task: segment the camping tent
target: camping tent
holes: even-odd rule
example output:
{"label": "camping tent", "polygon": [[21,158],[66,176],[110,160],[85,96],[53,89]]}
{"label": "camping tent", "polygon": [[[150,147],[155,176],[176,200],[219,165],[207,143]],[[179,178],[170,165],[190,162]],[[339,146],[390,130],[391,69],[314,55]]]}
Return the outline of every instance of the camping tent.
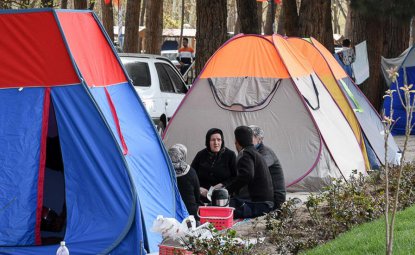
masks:
{"label": "camping tent", "polygon": [[[391,98],[387,96],[384,100],[383,107],[386,116],[390,116],[391,112],[391,103],[393,110],[393,117],[396,121],[391,133],[400,135],[405,134],[407,120],[406,119],[406,112],[400,98],[404,99],[404,92],[400,88],[407,84],[415,84],[415,46],[411,46],[402,53],[399,57],[387,59],[383,57],[381,60],[382,72],[389,88],[396,91]],[[397,67],[397,72],[400,74],[397,78],[397,83],[393,83],[389,77],[388,69]],[[410,97],[410,102],[413,106],[414,93],[412,93]],[[414,125],[415,123],[415,113],[414,111],[411,124]],[[411,133],[412,135],[415,134],[415,129],[413,129]]]}
{"label": "camping tent", "polygon": [[[153,221],[159,214],[180,220],[187,215],[176,186],[174,172],[165,150],[146,111],[128,79],[96,16],[90,11],[61,11],[50,9],[3,11],[0,15],[0,34],[5,35],[0,40],[0,254],[55,254],[60,239],[64,239],[72,254],[145,254],[144,247],[148,251],[156,251],[161,236],[150,231]],[[47,224],[41,218],[49,219],[48,209],[60,203],[63,212],[57,212],[59,217],[65,214],[60,234],[42,227]],[[61,187],[54,182],[60,178]],[[47,245],[51,240],[55,240],[53,245]]]}
{"label": "camping tent", "polygon": [[[223,130],[227,144],[232,144],[234,138],[233,131],[237,126],[254,124],[263,128],[265,132],[265,143],[277,153],[284,170],[286,184],[293,190],[317,190],[323,184],[331,181],[330,177],[349,177],[353,170],[365,173],[365,160],[360,145],[346,119],[306,59],[282,37],[278,35],[268,36],[240,35],[231,39],[216,52],[207,63],[170,122],[164,134],[164,141],[167,147],[179,142],[185,144],[189,152],[188,158],[192,159],[198,150],[204,148],[204,135],[209,128],[216,127]],[[231,150],[236,148],[228,145]]]}
{"label": "camping tent", "polygon": [[[289,43],[296,47],[310,62],[314,70],[330,93],[344,114],[357,137],[363,151],[367,150],[367,155],[369,156],[372,169],[378,167],[380,163],[385,164],[384,127],[379,115],[358,87],[354,84],[352,80],[341,67],[330,52],[313,37],[308,40],[297,38],[288,38]],[[387,161],[391,163],[398,163],[400,158],[399,149],[391,135],[388,139],[388,150]]]}

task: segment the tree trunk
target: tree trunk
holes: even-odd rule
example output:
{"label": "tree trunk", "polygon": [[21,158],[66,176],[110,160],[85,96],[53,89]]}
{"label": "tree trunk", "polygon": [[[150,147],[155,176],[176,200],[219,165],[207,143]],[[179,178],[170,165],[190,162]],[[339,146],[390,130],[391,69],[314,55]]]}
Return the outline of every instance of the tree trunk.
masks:
{"label": "tree trunk", "polygon": [[263,22],[262,14],[263,8],[262,2],[257,2],[257,9],[258,25],[258,34],[261,34],[262,30]]}
{"label": "tree trunk", "polygon": [[384,48],[381,56],[388,58],[397,57],[405,50],[409,47],[410,31],[411,20],[403,18],[397,19],[392,16],[387,17],[385,22],[383,42]]}
{"label": "tree trunk", "polygon": [[44,8],[53,8],[53,0],[42,0],[41,3],[41,7]]}
{"label": "tree trunk", "polygon": [[87,0],[74,0],[74,9],[87,9]]}
{"label": "tree trunk", "polygon": [[106,5],[104,0],[101,0],[102,18],[103,27],[104,27],[112,42],[114,42],[114,25],[113,10],[112,1],[108,2],[110,3]]}
{"label": "tree trunk", "polygon": [[311,36],[315,38],[326,47],[329,51],[334,52],[333,31],[332,27],[331,10],[331,1],[323,0],[302,0],[301,3],[299,19],[299,36],[304,37],[311,37]]}
{"label": "tree trunk", "polygon": [[163,12],[163,0],[156,1],[148,1],[148,8],[146,12],[146,34],[145,49],[146,53],[151,54],[160,54],[162,39]]}
{"label": "tree trunk", "polygon": [[285,29],[285,13],[282,4],[284,3],[282,3],[276,7],[277,11],[276,15],[277,14],[278,14],[277,17],[278,23],[277,27],[277,31],[276,32],[281,35],[285,35],[286,34]]}
{"label": "tree trunk", "polygon": [[240,22],[240,31],[241,33],[250,34],[258,34],[261,32],[260,31],[258,23],[258,18],[257,5],[256,0],[236,0],[238,17]]}
{"label": "tree trunk", "polygon": [[284,0],[283,3],[284,23],[285,32],[287,36],[299,36],[298,31],[299,19],[297,9],[297,5],[296,0]]}
{"label": "tree trunk", "polygon": [[383,47],[383,23],[379,16],[375,15],[366,18],[359,10],[354,9],[349,6],[348,17],[349,26],[346,32],[347,37],[351,40],[353,46],[354,45],[366,40],[367,46],[370,75],[369,79],[359,86],[360,88],[377,111],[380,111],[384,87],[384,82],[381,76],[380,64]]}
{"label": "tree trunk", "polygon": [[133,53],[139,53],[139,20],[140,14],[141,0],[128,0],[127,5],[125,23],[125,36],[123,48],[124,52]]}
{"label": "tree trunk", "polygon": [[142,0],[142,4],[141,9],[139,25],[142,26],[144,26],[145,22],[145,15],[147,7],[147,0]]}
{"label": "tree trunk", "polygon": [[182,0],[181,9],[181,19],[180,36],[179,45],[182,45],[183,41],[182,42],[183,38],[183,34],[184,24],[185,8],[185,0]]}
{"label": "tree trunk", "polygon": [[337,4],[335,4],[333,5],[332,14],[333,14],[332,21],[333,29],[333,33],[338,34],[340,34],[339,16],[339,12]]}
{"label": "tree trunk", "polygon": [[229,3],[228,7],[229,9],[229,14],[227,18],[227,30],[235,32],[235,27],[237,16],[236,11],[237,13],[236,6],[236,0],[230,0]]}
{"label": "tree trunk", "polygon": [[188,21],[191,27],[191,28],[195,28],[196,26],[196,3],[192,1],[190,4],[189,19],[189,21]]}
{"label": "tree trunk", "polygon": [[375,108],[380,112],[383,98],[386,85],[381,74],[381,65],[380,67],[381,56],[388,57],[395,57],[408,47],[409,37],[409,28],[410,20],[402,17],[398,19],[394,18],[390,15],[378,14],[375,13],[365,14],[355,8],[349,7],[346,35],[351,39],[353,45],[366,40],[367,45],[370,75],[369,79],[363,83],[360,87],[363,92]]}
{"label": "tree trunk", "polygon": [[265,24],[264,30],[264,34],[271,35],[274,33],[273,29],[274,31],[275,16],[277,8],[277,7],[274,0],[271,4],[270,2],[267,7],[266,21]]}
{"label": "tree trunk", "polygon": [[67,9],[68,5],[68,0],[61,0],[61,9]]}
{"label": "tree trunk", "polygon": [[411,22],[410,35],[411,33],[410,40],[410,46],[414,45],[415,43],[415,17],[412,17]]}
{"label": "tree trunk", "polygon": [[[356,11],[352,11],[352,9],[350,5],[349,5],[347,9],[346,23],[345,26],[344,34],[345,38],[349,38],[350,39],[352,38],[353,30],[354,29],[351,21],[359,23],[361,19],[360,17],[355,17],[360,20],[355,21],[353,16],[357,16]],[[357,27],[361,27],[363,26],[359,26]]]}
{"label": "tree trunk", "polygon": [[236,20],[234,28],[234,33],[235,35],[240,33],[241,31],[240,18],[238,14],[236,17]]}
{"label": "tree trunk", "polygon": [[[210,1],[202,0],[196,0],[196,7],[197,18],[196,27],[197,52],[196,61],[196,73],[199,74],[207,61],[213,54],[227,39],[227,29],[226,25],[227,15],[227,0],[221,0]],[[215,41],[211,39],[215,37]]]}

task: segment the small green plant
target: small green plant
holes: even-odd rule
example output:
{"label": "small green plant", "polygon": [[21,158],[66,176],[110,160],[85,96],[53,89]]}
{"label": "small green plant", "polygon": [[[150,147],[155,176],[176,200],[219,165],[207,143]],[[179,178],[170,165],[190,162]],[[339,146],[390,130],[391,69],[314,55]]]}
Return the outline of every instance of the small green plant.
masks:
{"label": "small green plant", "polygon": [[247,242],[237,237],[237,233],[235,230],[229,229],[221,231],[216,230],[212,224],[210,224],[209,228],[213,235],[213,238],[209,239],[203,239],[196,237],[188,237],[188,239],[185,243],[188,250],[192,251],[194,254],[213,255],[245,255],[252,254],[251,251],[254,245]]}
{"label": "small green plant", "polygon": [[[391,101],[390,112],[390,116],[386,116],[383,114],[385,134],[385,165],[383,169],[385,173],[385,210],[384,214],[385,216],[386,250],[386,254],[389,255],[393,253],[394,227],[396,215],[399,205],[399,200],[402,178],[402,174],[405,164],[405,155],[407,148],[408,142],[411,132],[414,127],[412,123],[413,115],[415,104],[415,100],[411,100],[411,95],[415,92],[412,88],[413,84],[406,84],[398,89],[403,91],[403,97],[399,90],[398,93],[399,99],[406,113],[405,141],[399,166],[391,166],[387,159],[388,139],[394,124],[393,108],[392,106],[394,89],[386,91],[386,95],[383,97],[390,97]],[[392,167],[397,168],[397,174],[394,192],[390,198],[390,189],[389,172]],[[397,77],[399,76],[398,72],[398,67],[395,67],[388,70],[389,76],[393,84],[394,82],[398,88]],[[390,220],[389,217],[389,213],[391,213]]]}

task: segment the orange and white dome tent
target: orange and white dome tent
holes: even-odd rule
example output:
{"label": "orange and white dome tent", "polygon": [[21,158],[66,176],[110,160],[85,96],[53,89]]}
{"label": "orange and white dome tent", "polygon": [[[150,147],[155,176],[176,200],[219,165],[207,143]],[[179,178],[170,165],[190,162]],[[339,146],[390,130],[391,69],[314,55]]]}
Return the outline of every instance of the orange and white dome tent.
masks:
{"label": "orange and white dome tent", "polygon": [[242,125],[257,125],[263,128],[265,133],[264,143],[275,151],[283,167],[286,184],[292,190],[316,190],[333,178],[349,177],[354,170],[364,173],[366,169],[365,162],[366,154],[344,115],[328,91],[314,71],[309,61],[293,46],[284,38],[278,35],[269,36],[247,35],[239,35],[226,42],[210,59],[171,120],[164,134],[164,143],[168,147],[176,143],[182,143],[188,147],[188,159],[192,160],[196,153],[204,147],[204,137],[208,129],[215,127],[222,129],[227,147],[235,150],[233,145],[234,137],[233,132],[236,127]]}

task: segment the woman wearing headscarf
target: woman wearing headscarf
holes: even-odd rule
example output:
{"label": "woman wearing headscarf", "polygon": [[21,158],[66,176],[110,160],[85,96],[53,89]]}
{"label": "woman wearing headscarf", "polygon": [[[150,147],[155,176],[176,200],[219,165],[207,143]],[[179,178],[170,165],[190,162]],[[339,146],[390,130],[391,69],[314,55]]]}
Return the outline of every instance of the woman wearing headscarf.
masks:
{"label": "woman wearing headscarf", "polygon": [[199,205],[201,205],[200,198],[200,187],[198,178],[194,169],[190,165],[186,163],[187,149],[184,145],[180,144],[175,144],[167,151],[170,157],[176,173],[177,183],[179,191],[181,195],[183,201],[190,215],[194,215],[197,220],[197,213]]}
{"label": "woman wearing headscarf", "polygon": [[217,128],[213,128],[207,131],[205,142],[206,148],[198,152],[191,165],[196,171],[199,178],[200,186],[200,193],[204,201],[207,202],[206,199],[208,191],[211,187],[220,188],[225,187],[231,183],[235,178],[237,174],[236,171],[236,156],[234,152],[225,147],[225,143],[222,131]]}

